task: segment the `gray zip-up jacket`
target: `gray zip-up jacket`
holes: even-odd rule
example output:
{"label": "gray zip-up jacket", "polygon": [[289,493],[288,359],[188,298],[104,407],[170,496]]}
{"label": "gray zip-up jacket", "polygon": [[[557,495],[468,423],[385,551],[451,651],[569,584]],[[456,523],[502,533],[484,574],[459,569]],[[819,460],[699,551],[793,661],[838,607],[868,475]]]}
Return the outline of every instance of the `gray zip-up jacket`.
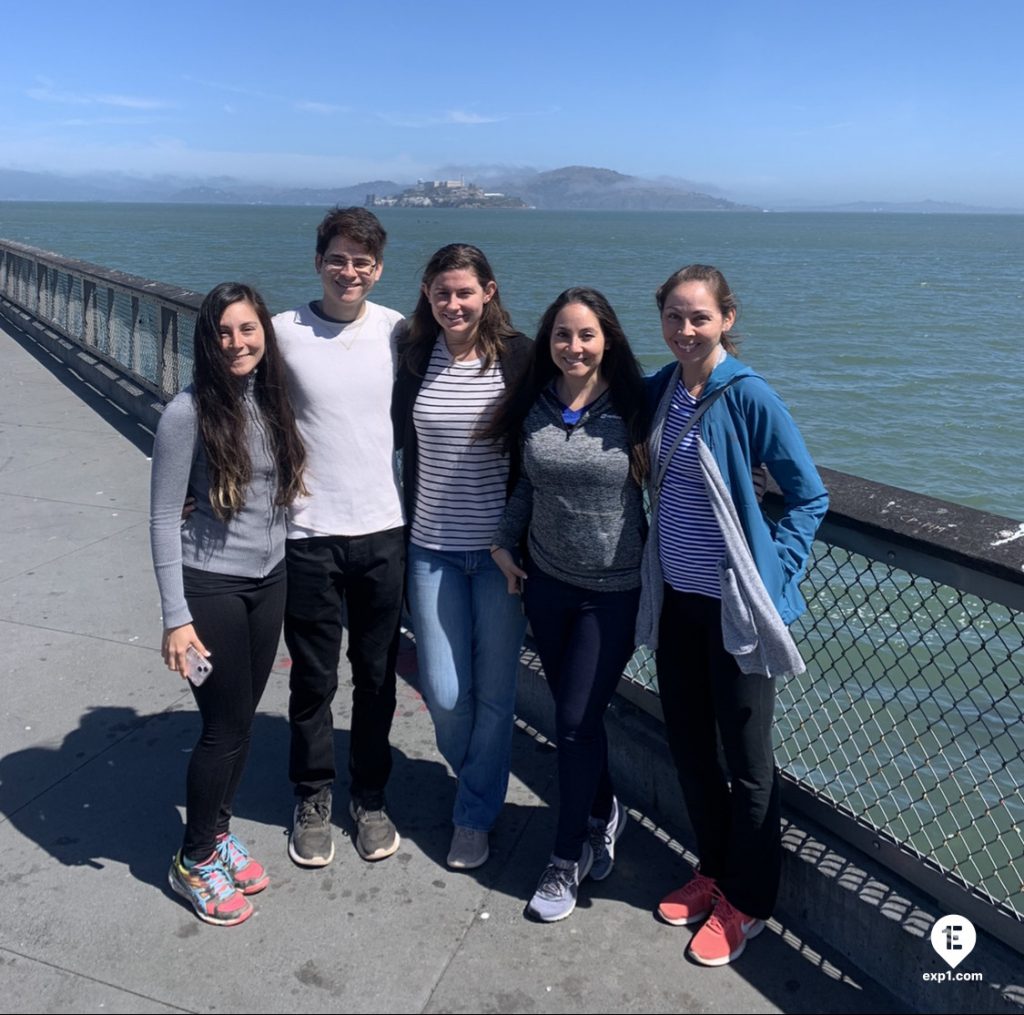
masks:
{"label": "gray zip-up jacket", "polygon": [[544,391],[529,412],[522,428],[522,471],[494,538],[495,544],[514,551],[528,527],[528,550],[532,561],[542,572],[567,583],[591,590],[622,591],[640,586],[640,566],[647,525],[642,504],[642,491],[629,475],[628,436],[626,426],[606,391],[587,408],[577,424],[570,426],[562,420],[562,406],[550,391]]}
{"label": "gray zip-up jacket", "polygon": [[[252,467],[252,479],[247,489],[243,507],[226,523],[215,517],[210,502],[210,484],[208,463],[200,436],[192,385],[180,393],[165,407],[157,431],[152,458],[150,531],[152,554],[162,606],[164,628],[174,628],[192,621],[183,590],[182,566],[226,575],[263,578],[285,557],[286,510],[274,504],[277,492],[277,464],[271,453],[271,445],[256,402],[252,378],[243,397],[247,416],[247,447]],[[187,494],[196,497],[196,506],[185,522],[181,521],[182,506]]]}

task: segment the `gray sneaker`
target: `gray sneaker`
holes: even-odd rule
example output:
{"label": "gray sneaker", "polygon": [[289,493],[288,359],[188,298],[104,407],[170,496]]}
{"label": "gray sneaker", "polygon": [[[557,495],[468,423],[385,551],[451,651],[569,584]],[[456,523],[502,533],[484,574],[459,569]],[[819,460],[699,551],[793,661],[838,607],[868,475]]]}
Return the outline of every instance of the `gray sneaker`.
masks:
{"label": "gray sneaker", "polygon": [[575,908],[579,883],[589,874],[593,861],[593,853],[589,842],[585,842],[579,862],[566,861],[553,855],[539,880],[537,888],[527,908],[527,913],[544,922],[556,922],[569,916]]}
{"label": "gray sneaker", "polygon": [[601,881],[609,876],[614,866],[616,843],[623,833],[627,818],[627,811],[614,796],[611,815],[607,822],[592,818],[588,821],[589,840],[594,856],[593,864],[589,873],[591,880]]}
{"label": "gray sneaker", "polygon": [[455,826],[447,859],[447,867],[459,870],[468,870],[477,868],[483,865],[489,857],[489,837],[487,832],[460,826]]}
{"label": "gray sneaker", "polygon": [[350,801],[350,813],[356,824],[355,845],[361,857],[368,861],[376,861],[389,857],[397,851],[400,845],[400,837],[387,812],[383,793],[372,793]]}
{"label": "gray sneaker", "polygon": [[334,856],[334,847],[331,830],[332,792],[330,787],[325,787],[308,797],[301,799],[295,808],[292,831],[289,839],[288,852],[290,857],[296,864],[306,867],[323,867],[330,863]]}

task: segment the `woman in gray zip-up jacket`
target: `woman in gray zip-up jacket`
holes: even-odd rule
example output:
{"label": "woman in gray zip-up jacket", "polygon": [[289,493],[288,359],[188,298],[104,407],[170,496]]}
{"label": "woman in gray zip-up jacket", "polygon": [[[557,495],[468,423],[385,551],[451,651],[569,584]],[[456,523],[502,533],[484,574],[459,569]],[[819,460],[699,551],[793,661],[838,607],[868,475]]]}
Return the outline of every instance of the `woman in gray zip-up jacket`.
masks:
{"label": "woman in gray zip-up jacket", "polygon": [[[168,878],[171,889],[188,900],[203,922],[235,926],[253,914],[247,896],[262,890],[270,882],[266,872],[230,830],[232,800],[247,759],[252,719],[273,665],[283,620],[285,519],[286,506],[301,492],[305,454],[287,398],[283,369],[267,308],[256,291],[237,283],[221,283],[203,300],[194,329],[194,383],[174,398],[163,413],[154,443],[151,489],[151,547],[163,613],[162,653],[168,668],[189,680],[204,726],[190,758],[186,783],[186,824],[183,844],[172,860]],[[182,524],[182,505],[187,496],[195,498],[195,507]]]}
{"label": "woman in gray zip-up jacket", "polygon": [[[633,648],[645,524],[641,487],[646,474],[646,415],[643,377],[615,314],[603,296],[593,289],[575,288],[562,293],[543,316],[534,348],[534,363],[523,383],[511,391],[488,434],[521,440],[522,472],[495,536],[492,554],[508,580],[510,594],[522,590],[524,606],[555,703],[560,797],[558,827],[553,852],[528,907],[529,915],[546,922],[564,919],[574,910],[579,883],[587,876],[600,881],[612,872],[615,844],[624,827],[625,811],[616,799],[608,771],[604,713]],[[516,564],[513,554],[526,535],[528,561],[525,572]]]}

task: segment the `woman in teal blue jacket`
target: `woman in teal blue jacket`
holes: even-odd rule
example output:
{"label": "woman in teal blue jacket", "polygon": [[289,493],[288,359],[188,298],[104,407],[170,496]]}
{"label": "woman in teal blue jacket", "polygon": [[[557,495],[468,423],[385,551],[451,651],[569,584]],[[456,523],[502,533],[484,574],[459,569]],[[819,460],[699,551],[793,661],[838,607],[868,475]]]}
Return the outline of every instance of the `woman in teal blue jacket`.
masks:
{"label": "woman in teal blue jacket", "polygon": [[[804,665],[787,629],[806,607],[799,589],[816,531],[828,507],[828,495],[785,404],[762,378],[737,360],[731,336],[738,304],[719,270],[694,264],[673,274],[656,292],[664,338],[676,361],[648,381],[655,416],[650,436],[652,524],[646,552],[637,640],[655,651],[666,732],[698,844],[700,871],[689,883],[665,897],[657,912],[667,922],[678,925],[703,923],[691,942],[688,955],[704,965],[723,965],[737,957],[771,914],[777,896],[781,863],[778,775],[771,747],[776,678],[802,671]],[[759,503],[752,473],[764,463],[783,493],[784,510],[777,522],[765,518]],[[719,763],[718,742],[726,764]]]}

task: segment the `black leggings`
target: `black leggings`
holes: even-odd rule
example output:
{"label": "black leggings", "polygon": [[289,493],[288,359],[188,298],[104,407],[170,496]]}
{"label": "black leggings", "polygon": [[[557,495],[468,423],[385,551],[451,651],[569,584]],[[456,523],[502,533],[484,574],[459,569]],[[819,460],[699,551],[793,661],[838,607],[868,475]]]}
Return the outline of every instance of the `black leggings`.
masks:
{"label": "black leggings", "polygon": [[720,601],[703,595],[678,592],[665,585],[656,661],[666,734],[697,841],[701,873],[715,879],[728,901],[747,915],[766,920],[771,916],[779,888],[781,865],[780,783],[771,745],[776,681],[762,675],[742,673],[722,642]]}
{"label": "black leggings", "polygon": [[263,579],[228,576],[184,568],[185,593],[197,635],[211,653],[212,673],[200,688],[190,685],[203,721],[202,732],[189,761],[186,786],[186,824],[182,855],[196,861],[206,860],[214,850],[217,836],[229,831],[232,802],[248,757],[252,722],[275,659],[281,631],[286,593],[284,561]]}
{"label": "black leggings", "polygon": [[622,591],[594,591],[571,585],[533,568],[525,585],[524,602],[536,645],[555,703],[559,796],[559,809],[554,855],[563,860],[578,862],[588,833],[588,816],[605,821],[611,816],[614,790],[608,768],[608,750],[604,714],[633,651],[635,625],[640,588]]}

